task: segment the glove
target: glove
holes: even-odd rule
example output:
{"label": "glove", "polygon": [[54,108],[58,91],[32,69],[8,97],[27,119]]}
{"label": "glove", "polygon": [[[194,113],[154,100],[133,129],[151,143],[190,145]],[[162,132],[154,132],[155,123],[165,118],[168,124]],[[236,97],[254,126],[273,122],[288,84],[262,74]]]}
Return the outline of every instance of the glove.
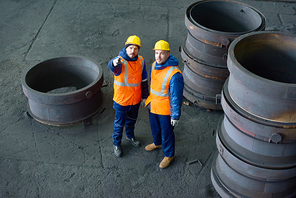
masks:
{"label": "glove", "polygon": [[113,60],[113,65],[114,67],[118,66],[118,65],[123,63],[121,59],[122,58],[118,58]]}
{"label": "glove", "polygon": [[171,125],[173,126],[177,126],[179,122],[179,120],[177,120],[171,119]]}
{"label": "glove", "polygon": [[141,99],[141,106],[145,107],[145,105],[146,99]]}

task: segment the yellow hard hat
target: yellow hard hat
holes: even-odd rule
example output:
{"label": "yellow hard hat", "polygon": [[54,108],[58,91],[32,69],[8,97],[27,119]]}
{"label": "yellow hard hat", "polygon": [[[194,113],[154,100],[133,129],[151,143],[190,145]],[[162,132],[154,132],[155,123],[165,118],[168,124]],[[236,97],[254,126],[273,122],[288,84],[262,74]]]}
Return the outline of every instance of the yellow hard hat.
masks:
{"label": "yellow hard hat", "polygon": [[170,51],[170,48],[169,43],[163,40],[159,40],[159,41],[155,43],[155,46],[153,50],[163,50]]}
{"label": "yellow hard hat", "polygon": [[125,43],[125,45],[129,44],[133,44],[138,46],[141,47],[141,42],[139,37],[135,35],[131,36],[130,35]]}

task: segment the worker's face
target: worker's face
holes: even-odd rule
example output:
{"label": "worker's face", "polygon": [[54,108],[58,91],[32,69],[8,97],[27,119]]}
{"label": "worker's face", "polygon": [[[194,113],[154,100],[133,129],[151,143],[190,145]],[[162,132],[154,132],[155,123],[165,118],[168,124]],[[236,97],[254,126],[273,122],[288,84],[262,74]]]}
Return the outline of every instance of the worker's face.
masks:
{"label": "worker's face", "polygon": [[170,51],[162,50],[155,50],[155,59],[157,63],[158,64],[160,65],[165,63],[168,58],[170,54]]}
{"label": "worker's face", "polygon": [[127,54],[131,59],[137,56],[138,54],[139,49],[138,46],[134,45],[131,45],[127,47],[126,50]]}

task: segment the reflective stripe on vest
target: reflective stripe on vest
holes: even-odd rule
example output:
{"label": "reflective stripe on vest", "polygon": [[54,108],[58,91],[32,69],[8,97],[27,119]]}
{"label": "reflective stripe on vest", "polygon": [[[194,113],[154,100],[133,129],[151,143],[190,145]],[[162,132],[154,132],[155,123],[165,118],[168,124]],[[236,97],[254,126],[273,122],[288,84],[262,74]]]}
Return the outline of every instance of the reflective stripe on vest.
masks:
{"label": "reflective stripe on vest", "polygon": [[[168,93],[165,93],[165,89],[167,82],[169,78],[169,77],[173,71],[174,70],[179,68],[172,66],[168,71],[165,76],[163,81],[162,84],[160,92],[158,92],[154,90],[151,88],[150,87],[150,92],[154,94],[155,95],[163,97],[168,97]],[[152,70],[154,70],[155,66],[155,62],[154,61]]]}
{"label": "reflective stripe on vest", "polygon": [[[128,83],[128,65],[127,61],[123,58],[120,55],[119,57],[124,60],[123,61],[123,62],[125,66],[125,70],[124,74],[125,72],[124,78],[124,82],[119,82],[115,80],[114,79],[114,84],[116,84],[116,85],[124,87],[124,86],[129,87],[137,87],[141,85],[141,82],[137,83]],[[144,64],[142,59],[139,55],[138,57],[140,58],[142,65],[142,72],[144,68]]]}

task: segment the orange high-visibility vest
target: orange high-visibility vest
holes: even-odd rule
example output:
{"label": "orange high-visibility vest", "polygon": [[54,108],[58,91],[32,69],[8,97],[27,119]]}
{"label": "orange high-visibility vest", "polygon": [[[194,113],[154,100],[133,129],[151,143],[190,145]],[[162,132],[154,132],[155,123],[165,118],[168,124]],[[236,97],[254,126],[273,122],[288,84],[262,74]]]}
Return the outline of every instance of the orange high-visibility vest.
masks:
{"label": "orange high-visibility vest", "polygon": [[121,74],[117,76],[114,75],[114,93],[113,100],[117,103],[123,106],[133,105],[138,104],[141,100],[141,90],[142,74],[144,67],[144,61],[143,57],[139,55],[137,61],[126,61],[124,58],[120,57],[123,61]]}
{"label": "orange high-visibility vest", "polygon": [[155,70],[155,61],[152,65],[151,79],[150,90],[150,94],[146,101],[145,105],[147,106],[150,102],[150,112],[155,114],[164,115],[170,115],[170,105],[168,93],[170,80],[173,75],[179,72],[182,73],[176,66],[169,66],[161,70]]}

